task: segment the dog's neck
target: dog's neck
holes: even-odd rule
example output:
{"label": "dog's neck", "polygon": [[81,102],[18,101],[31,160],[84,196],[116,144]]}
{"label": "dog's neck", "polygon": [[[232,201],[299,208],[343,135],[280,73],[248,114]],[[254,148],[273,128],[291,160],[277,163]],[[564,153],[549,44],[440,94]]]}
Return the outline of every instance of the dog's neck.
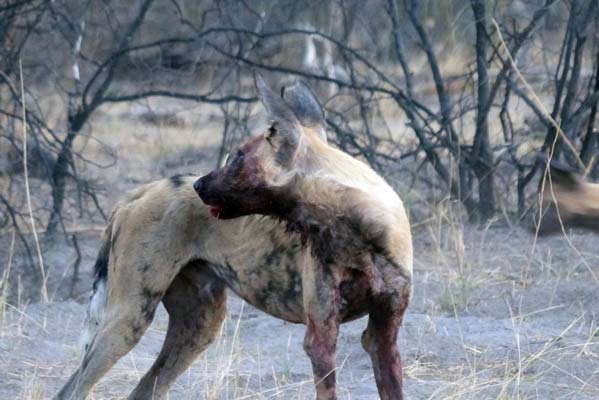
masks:
{"label": "dog's neck", "polygon": [[330,264],[346,258],[350,259],[369,252],[373,251],[373,246],[364,229],[357,214],[346,199],[351,196],[353,189],[325,179],[301,176],[296,176],[289,183],[273,189],[271,193],[272,216],[285,223],[288,230],[300,235],[305,246],[309,246],[314,256],[325,264]]}

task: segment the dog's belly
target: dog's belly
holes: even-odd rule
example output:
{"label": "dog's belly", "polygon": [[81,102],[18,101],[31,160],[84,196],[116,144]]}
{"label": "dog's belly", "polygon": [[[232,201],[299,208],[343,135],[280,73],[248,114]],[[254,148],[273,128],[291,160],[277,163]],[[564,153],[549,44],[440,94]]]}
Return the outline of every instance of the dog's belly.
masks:
{"label": "dog's belly", "polygon": [[305,319],[303,307],[301,272],[298,268],[292,254],[279,254],[276,258],[267,262],[255,262],[258,260],[247,260],[243,263],[239,260],[230,260],[227,264],[219,266],[213,266],[213,271],[226,283],[229,288],[245,301],[257,308],[277,318],[296,323],[303,323]]}
{"label": "dog's belly", "polygon": [[[228,287],[244,300],[255,307],[277,318],[296,323],[304,323],[306,319],[303,304],[303,292],[301,272],[293,256],[287,259],[284,257],[275,264],[268,263],[252,268],[241,265],[228,264],[220,267],[213,267],[214,272],[227,283]],[[358,270],[348,270],[344,274],[339,286],[340,309],[339,314],[342,322],[350,321],[364,316],[368,311],[368,300],[371,292],[369,283],[365,274]]]}

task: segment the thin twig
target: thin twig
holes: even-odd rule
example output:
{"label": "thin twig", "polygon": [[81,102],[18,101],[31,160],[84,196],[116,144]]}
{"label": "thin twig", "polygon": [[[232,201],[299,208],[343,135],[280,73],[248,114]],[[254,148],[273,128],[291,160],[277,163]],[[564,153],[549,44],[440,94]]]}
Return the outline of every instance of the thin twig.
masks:
{"label": "thin twig", "polygon": [[27,203],[30,219],[33,236],[35,241],[38,258],[38,262],[41,274],[42,281],[41,284],[41,295],[42,301],[48,302],[47,283],[47,277],[45,271],[43,260],[35,223],[31,201],[28,173],[27,156],[27,128],[26,111],[22,65],[20,58],[19,63],[20,85],[22,102],[23,144],[23,161],[25,185]]}
{"label": "thin twig", "polygon": [[73,245],[76,252],[76,258],[74,262],[73,269],[73,274],[71,283],[69,297],[74,298],[75,289],[79,280],[79,268],[82,258],[81,253],[77,239],[77,236],[73,233],[72,238]]}

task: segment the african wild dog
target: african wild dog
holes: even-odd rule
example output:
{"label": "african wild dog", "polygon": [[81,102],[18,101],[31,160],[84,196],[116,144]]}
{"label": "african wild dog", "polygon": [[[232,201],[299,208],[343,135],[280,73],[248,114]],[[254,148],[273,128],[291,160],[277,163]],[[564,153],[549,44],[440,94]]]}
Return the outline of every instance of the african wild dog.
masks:
{"label": "african wild dog", "polygon": [[[549,175],[550,179],[546,179],[542,195],[542,216],[539,222],[535,223],[534,230],[538,229],[539,234],[543,235],[562,232],[562,229],[577,227],[589,229],[599,232],[599,184],[588,182],[585,178],[570,167],[553,160],[549,164]],[[547,166],[547,160],[543,158],[542,162]]]}
{"label": "african wild dog", "polygon": [[290,232],[301,237],[303,314],[298,317],[308,325],[304,345],[312,363],[318,399],[335,399],[335,349],[340,324],[349,312],[353,315],[369,314],[369,325],[361,340],[372,359],[378,390],[382,399],[397,399],[402,397],[402,376],[400,356],[397,345],[397,334],[411,294],[412,245],[409,223],[401,201],[388,184],[365,164],[330,146],[310,126],[324,127],[323,114],[311,115],[312,123],[299,122],[308,119],[300,107],[292,107],[273,93],[258,75],[257,85],[260,96],[272,120],[267,132],[250,140],[241,147],[230,164],[199,179],[194,186],[201,199],[211,207],[212,214],[223,220],[251,214],[266,215],[282,221]]}
{"label": "african wild dog", "polygon": [[[321,215],[310,213],[306,219],[297,219],[297,228],[279,218],[256,215],[233,217],[258,210],[229,208],[225,202],[206,206],[194,191],[195,176],[178,176],[141,187],[116,207],[107,227],[96,265],[96,282],[88,311],[85,353],[80,366],[57,395],[56,399],[83,399],[102,376],[137,343],[151,322],[157,305],[161,300],[169,314],[169,324],[163,347],[151,369],[145,374],[129,398],[134,399],[164,398],[173,382],[215,338],[225,316],[227,287],[251,304],[275,317],[296,323],[307,323],[306,348],[314,361],[317,377],[323,377],[331,371],[338,322],[345,322],[370,313],[369,325],[363,337],[363,343],[373,359],[378,387],[383,398],[401,398],[401,366],[396,343],[397,330],[410,295],[412,255],[409,224],[397,195],[369,168],[327,145],[322,107],[304,84],[297,84],[285,90],[282,102],[263,85],[259,87],[264,103],[273,121],[267,133],[250,141],[227,167],[250,178],[259,176],[248,169],[260,154],[263,171],[278,171],[282,179],[292,167],[323,182],[331,180],[321,199],[328,199]],[[302,230],[302,224],[329,239],[349,244],[348,253],[340,257],[338,246],[332,246],[328,259],[325,253],[320,259],[336,261],[317,268],[305,246],[314,242]],[[332,377],[330,373],[319,386],[319,398],[333,398]],[[335,203],[344,218],[321,221],[333,217],[327,208]],[[377,263],[372,263],[374,253],[383,255]],[[357,207],[355,215],[346,211],[349,206]],[[342,267],[339,260],[353,262]],[[323,321],[332,331],[323,331]]]}

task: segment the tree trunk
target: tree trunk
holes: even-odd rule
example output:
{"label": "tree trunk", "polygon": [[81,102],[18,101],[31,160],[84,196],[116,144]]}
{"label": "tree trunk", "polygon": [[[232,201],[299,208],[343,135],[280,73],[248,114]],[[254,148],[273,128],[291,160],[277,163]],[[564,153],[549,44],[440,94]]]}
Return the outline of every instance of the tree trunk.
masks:
{"label": "tree trunk", "polygon": [[478,181],[479,197],[479,210],[481,221],[485,221],[493,217],[495,212],[495,204],[494,165],[493,154],[490,146],[488,120],[489,107],[487,106],[490,93],[489,86],[488,68],[486,55],[488,44],[486,28],[486,13],[484,0],[472,0],[472,7],[475,19],[476,33],[476,58],[478,81],[478,86],[477,90],[478,98],[476,121],[476,129],[473,146],[472,155],[475,173]]}
{"label": "tree trunk", "polygon": [[62,210],[64,203],[66,180],[68,173],[69,165],[71,161],[72,153],[72,142],[77,133],[69,132],[63,143],[52,173],[52,212],[48,223],[47,230],[48,233],[53,234],[57,232],[58,227],[62,222]]}
{"label": "tree trunk", "polygon": [[73,142],[80,131],[87,117],[83,113],[79,112],[73,117],[68,117],[68,134],[63,142],[52,172],[51,180],[52,184],[52,212],[48,223],[47,230],[48,234],[53,234],[57,232],[59,225],[62,225],[62,215],[67,179],[69,175],[69,167],[72,162],[72,148]]}

